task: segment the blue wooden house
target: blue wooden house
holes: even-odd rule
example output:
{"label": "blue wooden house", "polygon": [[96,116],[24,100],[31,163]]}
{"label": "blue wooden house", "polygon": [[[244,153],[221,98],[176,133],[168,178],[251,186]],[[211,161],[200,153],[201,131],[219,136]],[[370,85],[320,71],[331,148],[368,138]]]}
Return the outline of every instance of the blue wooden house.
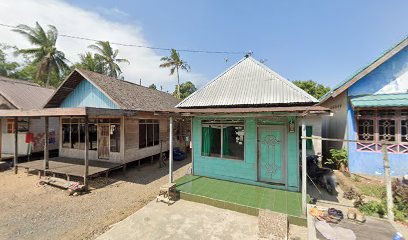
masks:
{"label": "blue wooden house", "polygon": [[326,142],[324,146],[326,155],[330,148],[343,148],[348,150],[349,168],[351,172],[379,175],[384,174],[382,155],[382,141],[388,142],[387,147],[391,168],[391,174],[395,176],[408,175],[408,45],[408,37],[400,42],[377,59],[363,68],[346,81],[340,84],[322,98],[320,104],[332,110],[333,116],[325,119],[322,133],[326,137],[352,140],[357,142],[342,143],[338,142]]}

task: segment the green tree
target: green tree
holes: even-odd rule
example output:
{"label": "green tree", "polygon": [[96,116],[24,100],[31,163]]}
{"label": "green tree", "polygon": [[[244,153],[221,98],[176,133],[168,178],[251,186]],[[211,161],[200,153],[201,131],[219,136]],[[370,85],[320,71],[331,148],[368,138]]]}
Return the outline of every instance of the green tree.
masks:
{"label": "green tree", "polygon": [[0,44],[0,76],[11,77],[15,78],[18,71],[18,69],[20,66],[20,64],[16,62],[11,62],[7,60],[7,55],[4,51],[4,50],[9,48],[10,47]]}
{"label": "green tree", "polygon": [[161,68],[170,68],[170,75],[173,75],[176,71],[177,77],[177,95],[176,95],[179,99],[181,98],[180,83],[179,70],[182,69],[180,70],[190,71],[191,69],[187,62],[181,59],[179,54],[175,49],[171,49],[170,54],[170,56],[166,57],[162,57],[161,60],[163,63],[158,66]]}
{"label": "green tree", "polygon": [[55,26],[48,25],[48,31],[45,31],[37,21],[35,27],[30,27],[26,25],[21,24],[16,27],[13,31],[17,32],[21,34],[27,38],[31,44],[35,46],[34,48],[20,49],[15,52],[18,54],[23,54],[32,58],[32,62],[36,65],[36,74],[35,78],[38,80],[42,80],[42,82],[47,88],[50,84],[51,79],[53,72],[57,77],[62,77],[65,71],[69,69],[67,64],[67,60],[64,53],[56,48],[56,43],[58,36],[58,32]]}
{"label": "green tree", "polygon": [[94,58],[98,60],[99,61],[101,61],[103,69],[103,73],[106,75],[117,78],[121,75],[122,71],[119,65],[117,64],[122,63],[126,63],[130,64],[130,62],[126,59],[124,59],[118,58],[119,50],[117,49],[113,49],[108,41],[99,41],[95,44],[91,45],[88,47],[96,51]]}
{"label": "green tree", "polygon": [[153,89],[157,89],[156,85],[154,83],[150,85],[149,88]]}
{"label": "green tree", "polygon": [[80,62],[74,65],[78,68],[87,70],[103,74],[107,75],[107,73],[105,72],[102,60],[98,55],[93,54],[90,52],[85,52],[85,54],[79,54],[80,60]]}
{"label": "green tree", "polygon": [[327,87],[312,80],[301,81],[297,80],[299,81],[293,81],[294,84],[308,93],[317,99],[318,99],[331,90],[330,87]]}
{"label": "green tree", "polygon": [[[196,86],[191,82],[189,80],[188,82],[182,83],[179,88],[180,90],[180,99],[184,99],[186,98],[197,90]],[[173,93],[173,96],[175,96],[179,95],[177,85]]]}

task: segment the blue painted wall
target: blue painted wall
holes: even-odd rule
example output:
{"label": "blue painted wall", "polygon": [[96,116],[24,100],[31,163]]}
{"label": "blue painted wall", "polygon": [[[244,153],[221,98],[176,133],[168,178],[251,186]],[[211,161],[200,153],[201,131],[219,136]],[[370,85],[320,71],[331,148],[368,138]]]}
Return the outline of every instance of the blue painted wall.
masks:
{"label": "blue painted wall", "polygon": [[[357,140],[357,135],[356,122],[353,110],[350,103],[350,99],[354,96],[372,94],[390,94],[394,93],[407,92],[408,80],[405,76],[408,76],[408,46],[400,52],[353,85],[348,90],[348,112],[347,116],[348,130],[348,138],[352,140]],[[350,172],[378,175],[384,174],[382,155],[381,152],[358,152],[356,143],[348,143],[349,164]],[[395,176],[400,176],[408,174],[408,154],[403,154],[389,153],[390,164],[391,168],[391,174]]]}
{"label": "blue painted wall", "polygon": [[371,72],[354,84],[348,89],[348,96],[353,96],[373,94],[403,93],[406,93],[408,89],[408,47],[405,48]]}
{"label": "blue painted wall", "polygon": [[84,79],[78,85],[68,96],[61,104],[60,107],[62,108],[85,107],[107,108],[112,109],[119,109],[119,107],[114,103],[103,93],[92,84],[88,81]]}
{"label": "blue painted wall", "polygon": [[[201,141],[202,137],[201,122],[202,119],[208,119],[212,117],[194,117],[192,126],[193,132],[194,166],[194,175],[205,176],[232,181],[256,185],[281,189],[286,189],[286,187],[284,186],[271,185],[257,182],[257,128],[256,119],[252,117],[245,118],[245,161],[222,159],[213,157],[201,156]],[[299,180],[298,149],[296,133],[288,133],[287,140],[288,140],[287,155],[287,174],[288,190],[293,191],[299,191]]]}

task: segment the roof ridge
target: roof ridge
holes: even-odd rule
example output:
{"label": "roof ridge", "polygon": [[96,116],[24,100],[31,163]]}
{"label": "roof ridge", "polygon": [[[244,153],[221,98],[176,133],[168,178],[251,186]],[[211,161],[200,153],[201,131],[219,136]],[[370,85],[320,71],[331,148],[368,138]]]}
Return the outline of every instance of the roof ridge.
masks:
{"label": "roof ridge", "polygon": [[204,89],[210,85],[218,79],[224,75],[239,64],[240,63],[249,57],[250,56],[245,56],[245,57],[239,60],[239,61],[232,65],[221,73],[222,74],[219,74],[214,78],[208,82],[203,86],[195,91],[195,92],[191,94],[186,98],[176,105],[175,107],[180,107],[178,106],[182,104],[186,101],[195,95],[195,94]]}
{"label": "roof ridge", "polygon": [[145,88],[149,90],[155,91],[166,94],[173,95],[171,94],[157,89],[153,89],[146,86],[141,85],[134,82],[129,81],[122,79],[120,79],[103,74],[95,72],[92,71],[79,68],[76,68],[80,71],[83,71],[88,72],[92,74],[96,74],[105,77],[113,79],[111,80],[119,81],[139,87]]}
{"label": "roof ridge", "polygon": [[297,91],[301,94],[307,97],[313,101],[314,102],[318,102],[318,100],[314,97],[299,87],[295,85],[295,84],[284,77],[270,68],[264,64],[251,57],[249,57],[249,58],[265,70],[272,74],[272,75],[277,76],[280,81],[286,84],[293,89]]}
{"label": "roof ridge", "polygon": [[29,80],[26,80],[13,78],[2,76],[0,76],[0,81],[15,83],[19,84],[23,84],[37,87],[46,88],[46,87],[41,86],[38,84]]}

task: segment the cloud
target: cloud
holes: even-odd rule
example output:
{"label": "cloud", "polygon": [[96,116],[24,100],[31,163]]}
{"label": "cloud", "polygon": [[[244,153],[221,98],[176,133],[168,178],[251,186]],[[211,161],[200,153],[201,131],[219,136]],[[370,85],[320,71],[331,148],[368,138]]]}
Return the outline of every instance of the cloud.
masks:
{"label": "cloud", "polygon": [[[11,24],[9,25],[25,24],[33,26],[37,20],[44,27],[49,24],[55,25],[61,34],[74,35],[93,39],[108,40],[112,42],[128,43],[149,46],[150,44],[144,39],[142,26],[135,24],[130,24],[114,22],[107,19],[100,13],[96,12],[87,11],[59,0],[38,0],[34,1],[26,0],[14,0],[0,3],[0,23]],[[149,49],[128,47],[113,45],[113,47],[119,49],[119,57],[128,59],[131,65],[123,64],[121,66],[125,80],[138,83],[142,78],[142,84],[147,86],[153,83],[158,87],[163,86],[163,90],[173,91],[176,83],[177,82],[175,76],[169,76],[169,70],[159,68],[161,55]],[[94,42],[61,37],[57,40],[57,47],[65,53],[67,58],[73,63],[79,60],[78,54],[91,50],[86,47]],[[15,33],[6,28],[0,28],[0,42],[16,46],[20,48],[31,47],[27,40],[17,33]],[[191,72],[189,73],[183,73],[180,81],[183,82],[188,80],[197,83],[203,82],[205,78],[202,74]]]}

